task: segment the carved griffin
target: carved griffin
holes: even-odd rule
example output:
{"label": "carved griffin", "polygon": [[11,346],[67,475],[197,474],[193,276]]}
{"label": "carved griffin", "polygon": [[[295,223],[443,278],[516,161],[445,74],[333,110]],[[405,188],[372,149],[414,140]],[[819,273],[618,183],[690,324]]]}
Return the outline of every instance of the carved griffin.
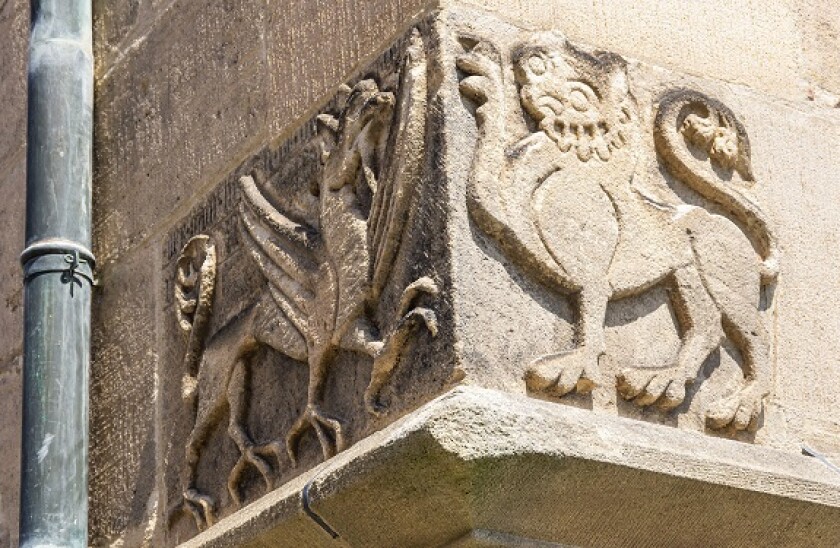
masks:
{"label": "carved griffin", "polygon": [[[539,33],[512,50],[513,71],[506,72],[501,54],[489,43],[469,39],[456,64],[464,76],[460,83],[461,93],[475,104],[478,138],[466,195],[471,218],[515,263],[545,285],[573,296],[578,315],[576,348],[540,358],[527,368],[525,379],[529,390],[562,396],[573,391],[586,393],[602,382],[599,363],[605,354],[604,318],[609,300],[637,295],[659,284],[669,285],[673,308],[681,326],[681,345],[674,365],[658,369],[629,369],[618,373],[617,387],[622,396],[641,406],[656,404],[667,411],[681,405],[708,355],[728,336],[743,354],[743,384],[734,394],[712,404],[705,412],[708,427],[742,429],[755,425],[771,382],[767,335],[759,313],[760,287],[774,281],[778,267],[776,238],[762,209],[746,193],[753,179],[748,138],[741,123],[726,106],[700,93],[679,89],[662,98],[653,128],[656,151],[667,170],[724,215],[684,203],[669,203],[653,197],[637,179],[642,143],[635,102],[628,89],[624,60],[613,54],[583,52],[555,33]],[[523,114],[512,104],[506,91],[515,86]],[[513,122],[524,114],[529,130],[517,129]]]}
{"label": "carved griffin", "polygon": [[318,210],[317,222],[309,224],[276,208],[262,192],[262,175],[241,177],[240,239],[267,282],[267,290],[253,306],[204,344],[212,299],[215,270],[215,249],[207,235],[194,238],[181,253],[177,291],[180,324],[189,335],[185,396],[197,399],[195,423],[186,445],[187,472],[184,481],[183,506],[193,514],[200,529],[214,523],[215,500],[195,487],[196,469],[204,441],[229,406],[228,432],[240,451],[240,458],[228,476],[228,488],[234,501],[239,502],[238,483],[244,469],[251,464],[261,473],[269,490],[273,487],[272,470],[264,456],[275,456],[279,462],[283,443],[279,440],[257,445],[250,437],[246,428],[247,392],[245,388],[250,356],[263,344],[309,366],[307,405],[286,436],[285,448],[294,466],[299,439],[310,428],[317,435],[325,460],[348,445],[339,419],[326,413],[321,406],[323,385],[338,350],[358,351],[373,358],[372,376],[363,400],[369,412],[379,413],[378,393],[391,374],[413,328],[423,324],[434,336],[438,330],[434,311],[414,304],[422,294],[437,295],[436,282],[425,276],[406,287],[397,308],[397,319],[378,325],[374,313],[398,251],[408,211],[422,168],[427,103],[426,56],[420,33],[413,33],[399,83],[400,101],[370,78],[340,91],[339,116],[318,116],[323,166],[318,187],[311,190]]}

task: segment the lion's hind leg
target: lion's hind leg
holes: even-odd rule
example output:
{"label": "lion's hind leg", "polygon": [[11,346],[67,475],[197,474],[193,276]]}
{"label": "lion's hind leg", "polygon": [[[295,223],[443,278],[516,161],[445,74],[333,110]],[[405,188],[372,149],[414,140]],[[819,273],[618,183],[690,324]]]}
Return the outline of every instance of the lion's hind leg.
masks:
{"label": "lion's hind leg", "polygon": [[706,425],[713,429],[730,428],[734,430],[755,429],[763,407],[763,399],[770,391],[772,378],[769,351],[769,338],[759,311],[761,279],[759,263],[752,245],[740,229],[727,219],[712,215],[703,218],[703,223],[693,226],[691,243],[704,283],[719,309],[722,316],[722,327],[727,336],[742,354],[743,384],[731,395],[711,404],[706,412]]}
{"label": "lion's hind leg", "polygon": [[769,348],[769,336],[757,309],[752,303],[744,301],[738,302],[730,296],[723,317],[723,326],[728,336],[738,348],[742,355],[744,375],[744,384],[731,395],[710,405],[706,413],[707,426],[714,429],[721,429],[729,427],[735,430],[756,430],[763,407],[763,399],[771,390],[771,378]]}
{"label": "lion's hind leg", "polygon": [[674,409],[682,403],[686,396],[686,386],[694,381],[707,358],[722,343],[724,335],[721,325],[721,315],[705,286],[696,265],[692,263],[676,270],[672,275],[671,302],[682,330],[682,340],[675,366],[659,370],[641,369],[624,370],[618,377],[618,390],[623,397],[641,406],[656,404],[666,410]]}

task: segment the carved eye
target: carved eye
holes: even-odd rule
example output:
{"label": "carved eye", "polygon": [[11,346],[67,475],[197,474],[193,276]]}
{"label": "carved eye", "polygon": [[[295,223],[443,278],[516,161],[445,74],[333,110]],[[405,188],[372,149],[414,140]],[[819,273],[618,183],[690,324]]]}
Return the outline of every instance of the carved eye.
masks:
{"label": "carved eye", "polygon": [[579,89],[575,89],[570,92],[569,97],[569,101],[572,107],[576,110],[580,112],[584,112],[590,109],[590,104],[589,98],[585,95],[583,91]]}
{"label": "carved eye", "polygon": [[538,76],[543,75],[546,71],[546,64],[543,58],[538,55],[534,55],[529,58],[528,63],[528,67],[532,73]]}

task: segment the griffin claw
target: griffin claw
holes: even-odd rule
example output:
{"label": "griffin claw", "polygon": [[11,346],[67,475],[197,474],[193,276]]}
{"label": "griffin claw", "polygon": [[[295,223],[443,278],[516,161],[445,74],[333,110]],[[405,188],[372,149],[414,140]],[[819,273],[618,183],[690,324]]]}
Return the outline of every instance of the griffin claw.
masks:
{"label": "griffin claw", "polygon": [[395,329],[387,336],[381,349],[374,358],[371,380],[364,396],[365,409],[372,415],[377,416],[384,414],[386,407],[378,401],[379,393],[386,382],[390,379],[411,332],[420,324],[424,325],[433,337],[437,336],[439,329],[436,313],[431,309],[420,306],[414,306],[415,301],[423,294],[437,296],[440,291],[435,281],[429,277],[422,277],[407,286],[401,297],[397,312],[401,317]]}
{"label": "griffin claw", "polygon": [[279,442],[276,441],[264,444],[251,446],[242,451],[236,464],[231,471],[229,475],[227,487],[232,499],[237,506],[241,505],[241,498],[239,495],[237,487],[238,482],[248,465],[253,465],[261,474],[265,482],[267,492],[272,490],[274,486],[274,480],[271,467],[263,457],[271,455],[275,457],[279,465],[281,458],[282,450]]}
{"label": "griffin claw", "polygon": [[298,443],[303,433],[310,429],[314,430],[321,445],[323,456],[325,460],[344,450],[347,444],[345,440],[341,423],[336,419],[325,414],[317,405],[309,404],[288,433],[286,439],[287,452],[293,467],[297,467],[297,458],[296,454]]}
{"label": "griffin claw", "polygon": [[197,528],[202,531],[211,526],[215,523],[215,501],[210,497],[201,493],[197,489],[191,488],[184,491],[183,496],[184,508],[192,515],[195,520]]}

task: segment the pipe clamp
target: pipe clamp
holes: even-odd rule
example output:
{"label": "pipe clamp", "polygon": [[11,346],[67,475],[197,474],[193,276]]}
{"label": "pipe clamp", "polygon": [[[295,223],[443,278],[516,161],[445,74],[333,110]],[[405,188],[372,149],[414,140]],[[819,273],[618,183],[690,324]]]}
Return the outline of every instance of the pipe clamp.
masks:
{"label": "pipe clamp", "polygon": [[81,284],[80,278],[87,280],[91,285],[95,285],[93,274],[95,260],[91,252],[87,248],[69,240],[53,239],[37,242],[27,247],[21,255],[21,259],[24,269],[24,283],[37,276],[49,273],[61,273],[63,283],[76,283]]}

